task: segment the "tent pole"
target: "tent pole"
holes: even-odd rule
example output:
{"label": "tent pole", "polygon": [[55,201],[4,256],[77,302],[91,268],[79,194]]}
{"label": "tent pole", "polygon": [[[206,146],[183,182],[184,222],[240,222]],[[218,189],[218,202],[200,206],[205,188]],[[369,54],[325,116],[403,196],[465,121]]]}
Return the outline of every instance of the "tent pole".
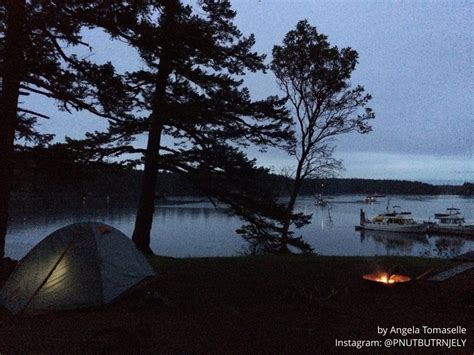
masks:
{"label": "tent pole", "polygon": [[20,316],[23,312],[24,312],[31,302],[48,280],[49,278],[62,260],[74,242],[75,241],[71,241],[67,247],[65,249],[61,255],[47,275],[43,281],[38,287],[29,299],[25,306],[23,308],[19,313]]}

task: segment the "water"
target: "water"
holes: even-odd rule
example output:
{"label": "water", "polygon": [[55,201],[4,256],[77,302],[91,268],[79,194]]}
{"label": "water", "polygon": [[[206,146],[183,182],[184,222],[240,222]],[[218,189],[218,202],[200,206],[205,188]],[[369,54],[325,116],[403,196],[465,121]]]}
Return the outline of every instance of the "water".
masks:
{"label": "water", "polygon": [[[355,255],[359,256],[382,255],[395,255],[451,257],[474,249],[474,239],[456,236],[438,236],[416,235],[376,232],[356,232],[353,227],[359,222],[359,210],[363,207],[368,217],[384,211],[386,206],[386,199],[381,197],[380,202],[369,205],[363,202],[366,196],[349,195],[332,198],[328,206],[320,207],[315,206],[313,197],[303,197],[298,200],[296,209],[313,214],[312,223],[299,231],[306,241],[310,243],[319,255]],[[245,251],[246,243],[234,232],[242,223],[237,217],[230,217],[207,202],[190,201],[187,197],[182,203],[167,205],[157,204],[152,232],[151,247],[157,254],[176,257],[226,256],[239,255]],[[55,230],[68,224],[81,221],[99,221],[113,226],[128,235],[132,234],[135,215],[135,204],[117,206],[112,200],[110,203],[89,201],[79,206],[55,206],[50,203],[36,203],[34,208],[13,211],[7,240],[7,255],[17,259],[25,255],[36,243]],[[445,211],[447,207],[459,207],[468,222],[474,220],[474,198],[463,198],[456,196],[393,196],[390,201],[391,205],[400,205],[405,211],[411,211],[417,220],[427,220],[436,213]]]}

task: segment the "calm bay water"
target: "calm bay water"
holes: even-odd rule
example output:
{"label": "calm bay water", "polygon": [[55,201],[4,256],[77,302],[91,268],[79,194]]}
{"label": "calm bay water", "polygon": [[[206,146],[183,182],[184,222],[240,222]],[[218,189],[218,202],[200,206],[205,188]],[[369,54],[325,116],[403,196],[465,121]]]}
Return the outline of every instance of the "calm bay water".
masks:
{"label": "calm bay water", "polygon": [[[398,255],[448,257],[455,256],[474,249],[474,239],[455,236],[435,236],[372,232],[361,233],[354,230],[354,226],[358,224],[360,207],[364,209],[368,217],[385,211],[387,199],[382,197],[377,203],[369,205],[363,202],[365,196],[359,195],[334,196],[326,207],[315,206],[313,197],[301,197],[297,204],[297,209],[313,214],[312,223],[298,232],[314,247],[316,253],[323,255],[354,255],[359,256],[382,255]],[[155,253],[166,256],[181,257],[225,256],[240,255],[246,251],[246,243],[234,232],[242,223],[237,217],[230,217],[223,211],[215,208],[210,203],[184,198],[179,203],[169,204],[156,204],[151,246]],[[35,208],[19,209],[13,211],[7,239],[7,255],[17,259],[22,257],[38,242],[55,230],[71,223],[83,221],[98,221],[111,225],[130,236],[133,230],[135,211],[135,204],[118,206],[112,201],[106,203],[102,201],[87,201],[79,206],[57,207],[48,203],[37,202]],[[411,211],[417,220],[427,220],[436,213],[444,212],[446,208],[454,206],[460,208],[467,221],[474,223],[474,198],[463,198],[456,196],[391,196],[390,205],[400,205],[404,211]]]}

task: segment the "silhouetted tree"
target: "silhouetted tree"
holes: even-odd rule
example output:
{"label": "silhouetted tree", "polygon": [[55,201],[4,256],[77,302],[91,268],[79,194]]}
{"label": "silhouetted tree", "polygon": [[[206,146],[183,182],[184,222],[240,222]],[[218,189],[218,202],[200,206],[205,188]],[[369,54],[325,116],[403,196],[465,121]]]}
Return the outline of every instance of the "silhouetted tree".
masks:
{"label": "silhouetted tree", "polygon": [[3,54],[0,60],[1,75],[0,110],[0,120],[1,124],[0,135],[0,258],[3,258],[5,247],[5,238],[7,229],[9,198],[10,200],[13,145],[17,118],[17,108],[20,91],[20,83],[22,75],[21,69],[23,61],[23,51],[22,47],[24,41],[23,26],[25,15],[25,1],[18,0],[11,0],[6,2],[1,8],[0,20],[1,19],[0,27],[3,37],[0,46],[1,53]]}
{"label": "silhouetted tree", "polygon": [[[108,88],[114,88],[110,83],[115,80],[114,68],[111,64],[97,65],[71,54],[71,50],[78,46],[90,47],[81,40],[80,31],[85,22],[76,14],[78,9],[85,5],[80,0],[50,1],[5,0],[0,5],[0,76],[1,80],[0,103],[0,121],[2,126],[0,136],[0,257],[4,255],[5,238],[7,226],[13,164],[12,157],[15,143],[30,143],[43,144],[51,140],[51,135],[41,134],[35,130],[35,124],[38,118],[49,118],[45,115],[19,105],[19,96],[24,95],[39,95],[54,99],[61,110],[69,112],[85,109],[97,115],[113,119],[107,112]],[[63,47],[69,47],[67,54]]]}
{"label": "silhouetted tree", "polygon": [[285,93],[292,110],[296,124],[297,142],[289,152],[295,157],[297,162],[289,201],[287,205],[287,217],[282,229],[282,251],[286,251],[295,203],[304,179],[328,177],[341,167],[341,162],[334,158],[331,137],[351,132],[368,133],[371,129],[367,122],[375,116],[372,110],[366,106],[372,97],[360,86],[351,89],[349,80],[357,63],[358,55],[356,51],[350,48],[331,47],[326,36],[320,33],[306,21],[300,21],[294,30],[287,33],[281,46],[277,45],[273,47],[273,58],[271,66],[280,87]]}

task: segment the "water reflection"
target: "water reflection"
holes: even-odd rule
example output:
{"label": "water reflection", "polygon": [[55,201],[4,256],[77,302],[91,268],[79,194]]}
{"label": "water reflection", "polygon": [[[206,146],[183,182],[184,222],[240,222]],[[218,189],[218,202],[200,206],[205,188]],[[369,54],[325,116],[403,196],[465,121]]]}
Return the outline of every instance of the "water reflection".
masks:
{"label": "water reflection", "polygon": [[447,236],[431,236],[433,246],[432,250],[432,254],[435,251],[439,257],[448,257],[462,254],[467,240],[465,240],[456,236],[451,237]]}
{"label": "water reflection", "polygon": [[401,250],[408,251],[412,249],[414,245],[418,245],[429,244],[426,234],[402,233],[395,233],[379,231],[374,231],[364,230],[359,232],[362,244],[367,238],[372,239],[375,243],[379,243],[384,245],[388,250]]}
{"label": "water reflection", "polygon": [[387,251],[387,254],[398,253],[402,252],[408,255],[412,255],[414,250],[418,250],[420,256],[433,257],[452,257],[463,253],[468,240],[454,236],[436,236],[424,234],[398,233],[391,232],[369,231],[360,231],[360,240],[362,244],[370,240],[377,244],[383,245]]}
{"label": "water reflection", "polygon": [[[296,232],[313,246],[317,254],[325,255],[401,255],[447,257],[454,256],[474,249],[474,240],[462,237],[432,236],[366,231],[362,234],[353,230],[359,219],[359,210],[362,206],[370,217],[385,210],[385,203],[381,203],[369,205],[364,202],[364,196],[335,196],[326,206],[316,206],[313,197],[303,197],[297,201],[297,209],[312,215],[312,223]],[[235,231],[242,223],[239,218],[227,215],[222,205],[218,210],[208,202],[190,198],[185,198],[171,203],[157,203],[155,212],[151,246],[158,254],[177,257],[198,256],[222,256],[239,255],[248,246]],[[136,208],[135,202],[121,201],[88,201],[84,203],[73,204],[36,201],[28,206],[18,206],[12,211],[9,232],[7,239],[7,254],[16,258],[21,257],[38,242],[53,231],[71,223],[82,221],[98,221],[109,224],[130,236],[133,231]],[[419,219],[429,220],[429,216],[453,206],[460,207],[467,220],[474,220],[473,199],[460,198],[456,196],[407,197],[403,196],[391,196],[392,203],[400,205]]]}

